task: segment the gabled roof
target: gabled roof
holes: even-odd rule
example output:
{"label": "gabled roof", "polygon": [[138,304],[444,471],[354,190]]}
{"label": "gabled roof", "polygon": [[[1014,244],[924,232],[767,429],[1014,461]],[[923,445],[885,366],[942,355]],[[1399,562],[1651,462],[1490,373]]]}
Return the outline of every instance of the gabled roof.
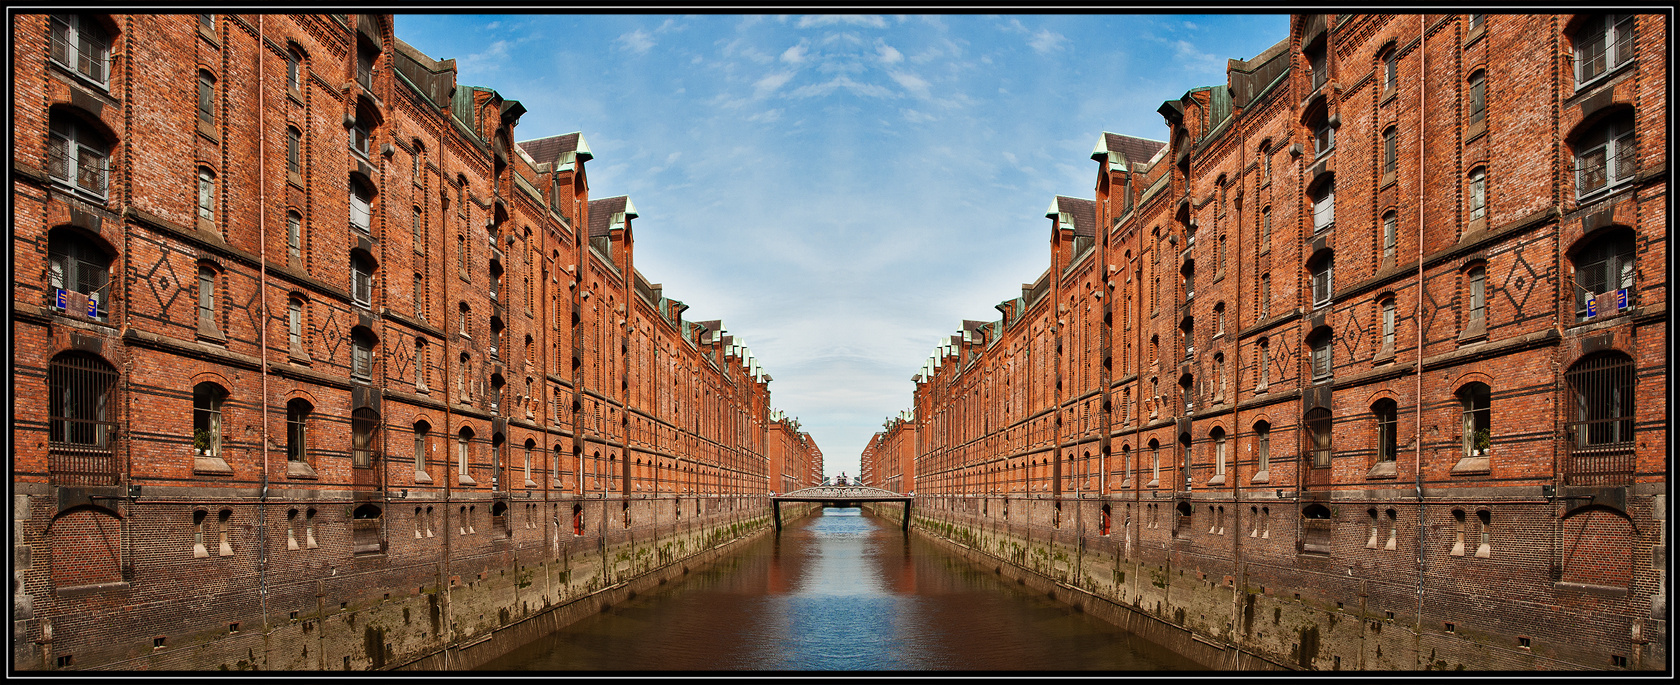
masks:
{"label": "gabled roof", "polygon": [[1074,234],[1078,236],[1093,237],[1098,234],[1095,229],[1095,205],[1094,200],[1075,198],[1057,195],[1046,212],[1048,218],[1058,218],[1060,214],[1065,213],[1070,215],[1074,222]]}
{"label": "gabled roof", "polygon": [[[1117,152],[1128,166],[1133,164],[1146,163],[1168,144],[1164,141],[1161,141],[1117,134],[1103,131],[1091,158],[1101,161],[1109,152]],[[1120,161],[1112,159],[1108,161]]]}
{"label": "gabled roof", "polygon": [[595,200],[590,200],[589,205],[589,238],[609,236],[613,217],[617,214],[622,212],[626,218],[636,218],[638,214],[627,196],[618,196]]}
{"label": "gabled roof", "polygon": [[580,131],[561,135],[520,142],[516,144],[538,163],[555,163],[566,153],[576,153],[576,158],[587,161],[593,157]]}

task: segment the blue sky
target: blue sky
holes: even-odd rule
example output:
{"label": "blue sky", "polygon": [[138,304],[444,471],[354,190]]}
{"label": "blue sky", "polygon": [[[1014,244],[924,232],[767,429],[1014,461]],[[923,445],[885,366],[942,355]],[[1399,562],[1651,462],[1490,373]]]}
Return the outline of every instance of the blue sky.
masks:
{"label": "blue sky", "polygon": [[687,305],[689,320],[721,319],[772,375],[772,404],[797,417],[823,450],[828,474],[857,473],[859,453],[887,417],[909,407],[914,376],[939,338],[955,332],[962,319],[996,320],[995,305],[1038,276],[1048,264],[1049,227],[1043,213],[1055,194],[1092,198],[1097,166],[1088,156],[1101,131],[1165,140],[1166,130],[1156,108],[1194,87],[1224,83],[1227,58],[1250,58],[1288,35],[1285,15],[1176,16],[972,15],[913,16],[397,15],[396,35],[433,58],[457,60],[460,84],[490,87],[526,106],[516,137],[523,140],[582,130],[596,157],[588,164],[592,198],[628,194],[641,214],[635,224],[638,270]]}

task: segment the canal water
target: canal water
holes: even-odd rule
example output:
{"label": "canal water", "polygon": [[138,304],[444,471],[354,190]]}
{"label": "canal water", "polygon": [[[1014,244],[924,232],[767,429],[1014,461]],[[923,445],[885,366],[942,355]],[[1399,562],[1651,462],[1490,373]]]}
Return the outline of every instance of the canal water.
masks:
{"label": "canal water", "polygon": [[791,523],[778,535],[763,537],[709,566],[522,647],[481,667],[493,671],[790,670],[1136,671],[1200,669],[1196,663],[972,565],[915,536],[907,538],[897,525],[851,508],[830,508]]}

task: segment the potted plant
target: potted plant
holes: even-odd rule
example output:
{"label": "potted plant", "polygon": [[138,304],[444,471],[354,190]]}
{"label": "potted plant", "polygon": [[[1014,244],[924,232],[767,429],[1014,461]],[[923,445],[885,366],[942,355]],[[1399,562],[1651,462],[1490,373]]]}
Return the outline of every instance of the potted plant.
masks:
{"label": "potted plant", "polygon": [[203,429],[195,429],[193,444],[196,455],[203,455],[207,454],[210,448],[211,438],[210,433]]}
{"label": "potted plant", "polygon": [[1489,430],[1485,429],[1477,429],[1473,435],[1473,455],[1480,456],[1487,453],[1491,443]]}

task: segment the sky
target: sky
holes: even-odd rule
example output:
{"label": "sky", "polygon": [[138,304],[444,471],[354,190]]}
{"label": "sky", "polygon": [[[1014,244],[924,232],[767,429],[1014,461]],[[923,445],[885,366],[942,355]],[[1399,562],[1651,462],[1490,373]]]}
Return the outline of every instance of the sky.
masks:
{"label": "sky", "polygon": [[595,157],[587,165],[592,199],[628,194],[640,214],[634,223],[637,269],[689,307],[688,320],[720,319],[771,375],[771,404],[797,418],[824,453],[825,474],[857,474],[861,451],[886,419],[910,407],[915,375],[937,342],[957,331],[963,319],[996,320],[995,304],[1018,295],[1048,267],[1050,228],[1044,212],[1056,194],[1093,199],[1098,166],[1089,155],[1103,130],[1164,141],[1168,132],[1156,108],[1192,88],[1226,83],[1226,59],[1250,59],[1288,35],[1287,15],[1122,15],[925,16],[397,15],[395,35],[432,58],[457,60],[458,84],[488,87],[527,107],[515,131],[520,141],[581,130]]}

